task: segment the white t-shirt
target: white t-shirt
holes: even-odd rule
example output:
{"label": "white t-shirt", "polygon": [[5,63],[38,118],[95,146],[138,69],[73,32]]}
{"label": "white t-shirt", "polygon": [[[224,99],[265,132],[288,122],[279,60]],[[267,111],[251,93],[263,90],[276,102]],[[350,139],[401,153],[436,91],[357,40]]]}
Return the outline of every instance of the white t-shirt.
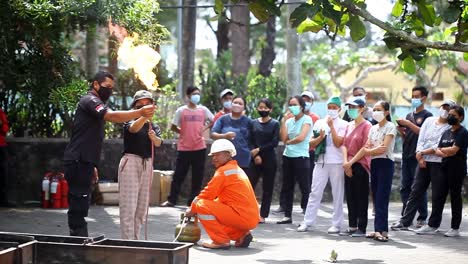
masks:
{"label": "white t-shirt", "polygon": [[371,148],[374,148],[383,144],[386,135],[393,135],[392,141],[391,142],[387,149],[387,151],[383,154],[378,156],[374,156],[370,157],[373,159],[380,158],[387,158],[393,161],[394,161],[394,150],[396,131],[397,133],[396,126],[391,122],[386,122],[386,124],[382,127],[378,124],[372,126],[369,133],[369,139],[371,146]]}
{"label": "white t-shirt", "polygon": [[[320,164],[341,164],[344,162],[342,149],[335,146],[333,142],[330,128],[327,123],[327,119],[319,119],[314,125],[313,130],[319,132],[324,129],[326,137],[326,145],[325,154],[320,155],[316,162]],[[340,118],[335,118],[333,121],[334,128],[338,136],[344,137],[346,129],[348,122]]]}
{"label": "white t-shirt", "polygon": [[[442,135],[446,130],[450,129],[451,126],[446,123],[445,124],[441,124],[437,122],[439,118],[433,116],[426,119],[421,127],[417,143],[416,152],[431,148],[433,149],[438,147],[439,142]],[[424,160],[428,162],[436,162],[440,163],[442,161],[442,157],[440,157],[434,154],[429,155],[424,155]]]}

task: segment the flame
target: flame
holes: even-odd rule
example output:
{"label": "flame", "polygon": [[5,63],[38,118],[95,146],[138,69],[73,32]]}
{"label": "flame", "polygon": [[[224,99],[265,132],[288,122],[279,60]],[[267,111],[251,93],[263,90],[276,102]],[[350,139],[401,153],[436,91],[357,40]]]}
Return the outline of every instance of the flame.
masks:
{"label": "flame", "polygon": [[110,34],[115,36],[121,43],[118,52],[118,60],[123,63],[127,67],[133,69],[137,78],[141,80],[148,90],[155,91],[159,85],[156,79],[156,76],[153,72],[153,70],[159,62],[161,58],[159,53],[146,44],[135,45],[135,43],[138,39],[138,34],[134,32],[133,36],[129,36],[125,28],[118,25],[114,24],[109,21],[108,26]]}

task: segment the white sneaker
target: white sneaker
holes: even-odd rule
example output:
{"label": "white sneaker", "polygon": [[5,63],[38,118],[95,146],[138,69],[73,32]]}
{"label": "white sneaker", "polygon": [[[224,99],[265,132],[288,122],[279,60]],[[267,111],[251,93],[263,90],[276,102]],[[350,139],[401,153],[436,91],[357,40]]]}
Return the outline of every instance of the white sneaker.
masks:
{"label": "white sneaker", "polygon": [[437,228],[430,227],[429,225],[424,225],[424,226],[420,228],[415,231],[417,234],[424,235],[432,235],[436,234],[437,230]]}
{"label": "white sneaker", "polygon": [[297,232],[306,232],[308,231],[310,226],[303,222],[303,224],[302,222],[298,228],[297,227]]}
{"label": "white sneaker", "polygon": [[335,234],[340,232],[340,228],[333,226],[332,226],[326,231],[330,234]]}
{"label": "white sneaker", "polygon": [[444,236],[449,237],[459,237],[460,235],[460,234],[458,229],[450,229],[449,231],[444,234]]}

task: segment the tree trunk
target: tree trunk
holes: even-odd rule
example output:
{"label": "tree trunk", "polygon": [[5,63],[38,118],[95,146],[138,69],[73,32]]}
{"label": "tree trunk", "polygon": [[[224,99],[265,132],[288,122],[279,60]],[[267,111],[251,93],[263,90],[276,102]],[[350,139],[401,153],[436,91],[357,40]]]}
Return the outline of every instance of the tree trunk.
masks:
{"label": "tree trunk", "polygon": [[259,73],[265,77],[270,75],[276,55],[274,50],[275,46],[276,28],[276,16],[272,16],[267,22],[266,27],[266,46],[262,50],[262,54],[261,59],[259,65]]}
{"label": "tree trunk", "polygon": [[[287,74],[288,90],[290,95],[298,95],[302,90],[302,84],[301,73],[302,69],[301,64],[301,56],[300,41],[299,36],[294,27],[293,29],[287,19],[286,32],[287,66],[286,65]],[[297,6],[298,5],[287,5],[287,17],[291,16],[290,15]]]}
{"label": "tree trunk", "polygon": [[86,69],[85,69],[87,77],[90,79],[97,73],[98,69],[98,48],[97,27],[97,23],[90,23],[87,29],[86,34]]}
{"label": "tree trunk", "polygon": [[217,43],[217,58],[219,58],[221,54],[225,51],[229,49],[229,24],[226,18],[226,13],[222,12],[219,17],[218,20],[218,25],[216,33]]}
{"label": "tree trunk", "polygon": [[231,17],[232,21],[230,25],[232,48],[232,72],[233,76],[246,75],[249,69],[250,65],[249,61],[250,57],[249,40],[249,32],[250,12],[248,8],[246,0],[240,0],[239,5],[231,7]]}
{"label": "tree trunk", "polygon": [[[180,54],[182,57],[181,65],[182,69],[182,75],[179,79],[182,81],[181,86],[182,91],[185,91],[186,88],[194,84],[194,69],[195,47],[196,25],[196,16],[197,12],[196,8],[188,7],[183,9],[183,19],[182,23],[183,31],[182,29],[183,34],[182,53]],[[184,1],[186,5],[195,6],[198,2],[195,0]]]}

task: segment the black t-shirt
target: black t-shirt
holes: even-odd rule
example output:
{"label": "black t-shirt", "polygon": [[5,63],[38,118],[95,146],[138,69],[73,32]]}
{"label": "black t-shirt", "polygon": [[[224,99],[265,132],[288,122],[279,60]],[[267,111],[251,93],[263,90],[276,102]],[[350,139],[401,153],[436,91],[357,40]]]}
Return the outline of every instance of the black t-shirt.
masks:
{"label": "black t-shirt", "polygon": [[443,158],[442,162],[463,161],[466,165],[466,159],[468,143],[468,131],[463,126],[458,129],[459,130],[453,131],[450,129],[444,132],[441,137],[438,147],[442,148],[445,147],[451,147],[454,145],[459,147],[459,151],[453,156],[445,158]]}
{"label": "black t-shirt", "polygon": [[73,124],[71,139],[65,150],[64,156],[64,160],[76,160],[90,162],[96,165],[99,163],[103,139],[104,139],[104,115],[107,113],[108,109],[104,102],[98,97],[90,91],[79,100]]}
{"label": "black t-shirt", "polygon": [[252,123],[251,134],[250,138],[251,142],[251,146],[254,148],[261,148],[259,153],[262,159],[270,159],[270,160],[275,158],[275,153],[274,148],[278,147],[279,139],[279,133],[280,127],[278,121],[274,119],[270,119],[267,123],[261,123],[258,119],[254,119]]}
{"label": "black t-shirt", "polygon": [[[406,127],[406,131],[404,140],[403,145],[403,152],[402,154],[403,158],[410,158],[415,157],[415,153],[418,139],[418,134],[414,133],[409,127]],[[413,113],[415,112],[409,113],[406,117],[406,119],[410,121],[419,127],[421,127],[426,118],[433,116],[431,112],[430,112],[425,109],[424,109],[418,113]]]}
{"label": "black t-shirt", "polygon": [[[133,120],[124,124],[124,149],[123,153],[125,153],[137,155],[143,158],[151,158],[151,147],[152,145],[148,135],[149,129],[149,123],[145,123],[139,131],[135,133],[131,133],[129,130],[130,126],[137,120]],[[161,131],[158,125],[152,124],[152,127],[157,137],[161,137]]]}

